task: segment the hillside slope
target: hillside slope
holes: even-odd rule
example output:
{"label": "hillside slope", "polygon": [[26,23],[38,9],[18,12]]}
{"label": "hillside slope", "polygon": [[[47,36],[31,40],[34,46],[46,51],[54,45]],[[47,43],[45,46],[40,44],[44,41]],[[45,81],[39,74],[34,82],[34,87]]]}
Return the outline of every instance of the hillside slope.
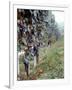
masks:
{"label": "hillside slope", "polygon": [[[39,64],[35,67],[37,68],[33,68],[32,66],[34,65],[31,66],[32,68],[32,70],[29,77],[29,80],[44,79],[59,79],[64,78],[64,42],[63,37],[59,39],[56,43],[52,44],[52,45],[49,49],[49,47],[40,48],[39,51]],[[24,72],[24,68],[23,64],[20,64],[20,69],[21,73]],[[24,77],[24,73],[23,76],[21,77]]]}

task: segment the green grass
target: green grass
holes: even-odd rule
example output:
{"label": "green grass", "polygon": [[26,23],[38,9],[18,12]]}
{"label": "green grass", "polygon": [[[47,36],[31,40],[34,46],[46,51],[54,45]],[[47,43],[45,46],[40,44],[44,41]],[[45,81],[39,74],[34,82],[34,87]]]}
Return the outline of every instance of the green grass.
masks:
{"label": "green grass", "polygon": [[[51,48],[46,47],[42,48],[39,49],[39,63],[36,67],[36,68],[33,69],[30,76],[35,76],[37,80],[38,79],[57,79],[55,78],[59,79],[64,78],[64,43],[63,36],[60,40],[53,44],[52,44]],[[24,72],[24,68],[22,67],[24,67],[22,63],[20,63],[20,72]],[[38,69],[41,69],[43,72],[39,74]]]}
{"label": "green grass", "polygon": [[51,79],[60,78],[64,78],[64,45],[63,36],[61,39],[51,46],[51,48],[45,47],[46,48],[41,48],[40,51],[40,60],[42,61],[39,61],[43,63],[41,63],[37,66],[35,71],[39,68],[40,68],[44,71],[43,74],[42,74],[38,77],[36,78],[39,79]]}

